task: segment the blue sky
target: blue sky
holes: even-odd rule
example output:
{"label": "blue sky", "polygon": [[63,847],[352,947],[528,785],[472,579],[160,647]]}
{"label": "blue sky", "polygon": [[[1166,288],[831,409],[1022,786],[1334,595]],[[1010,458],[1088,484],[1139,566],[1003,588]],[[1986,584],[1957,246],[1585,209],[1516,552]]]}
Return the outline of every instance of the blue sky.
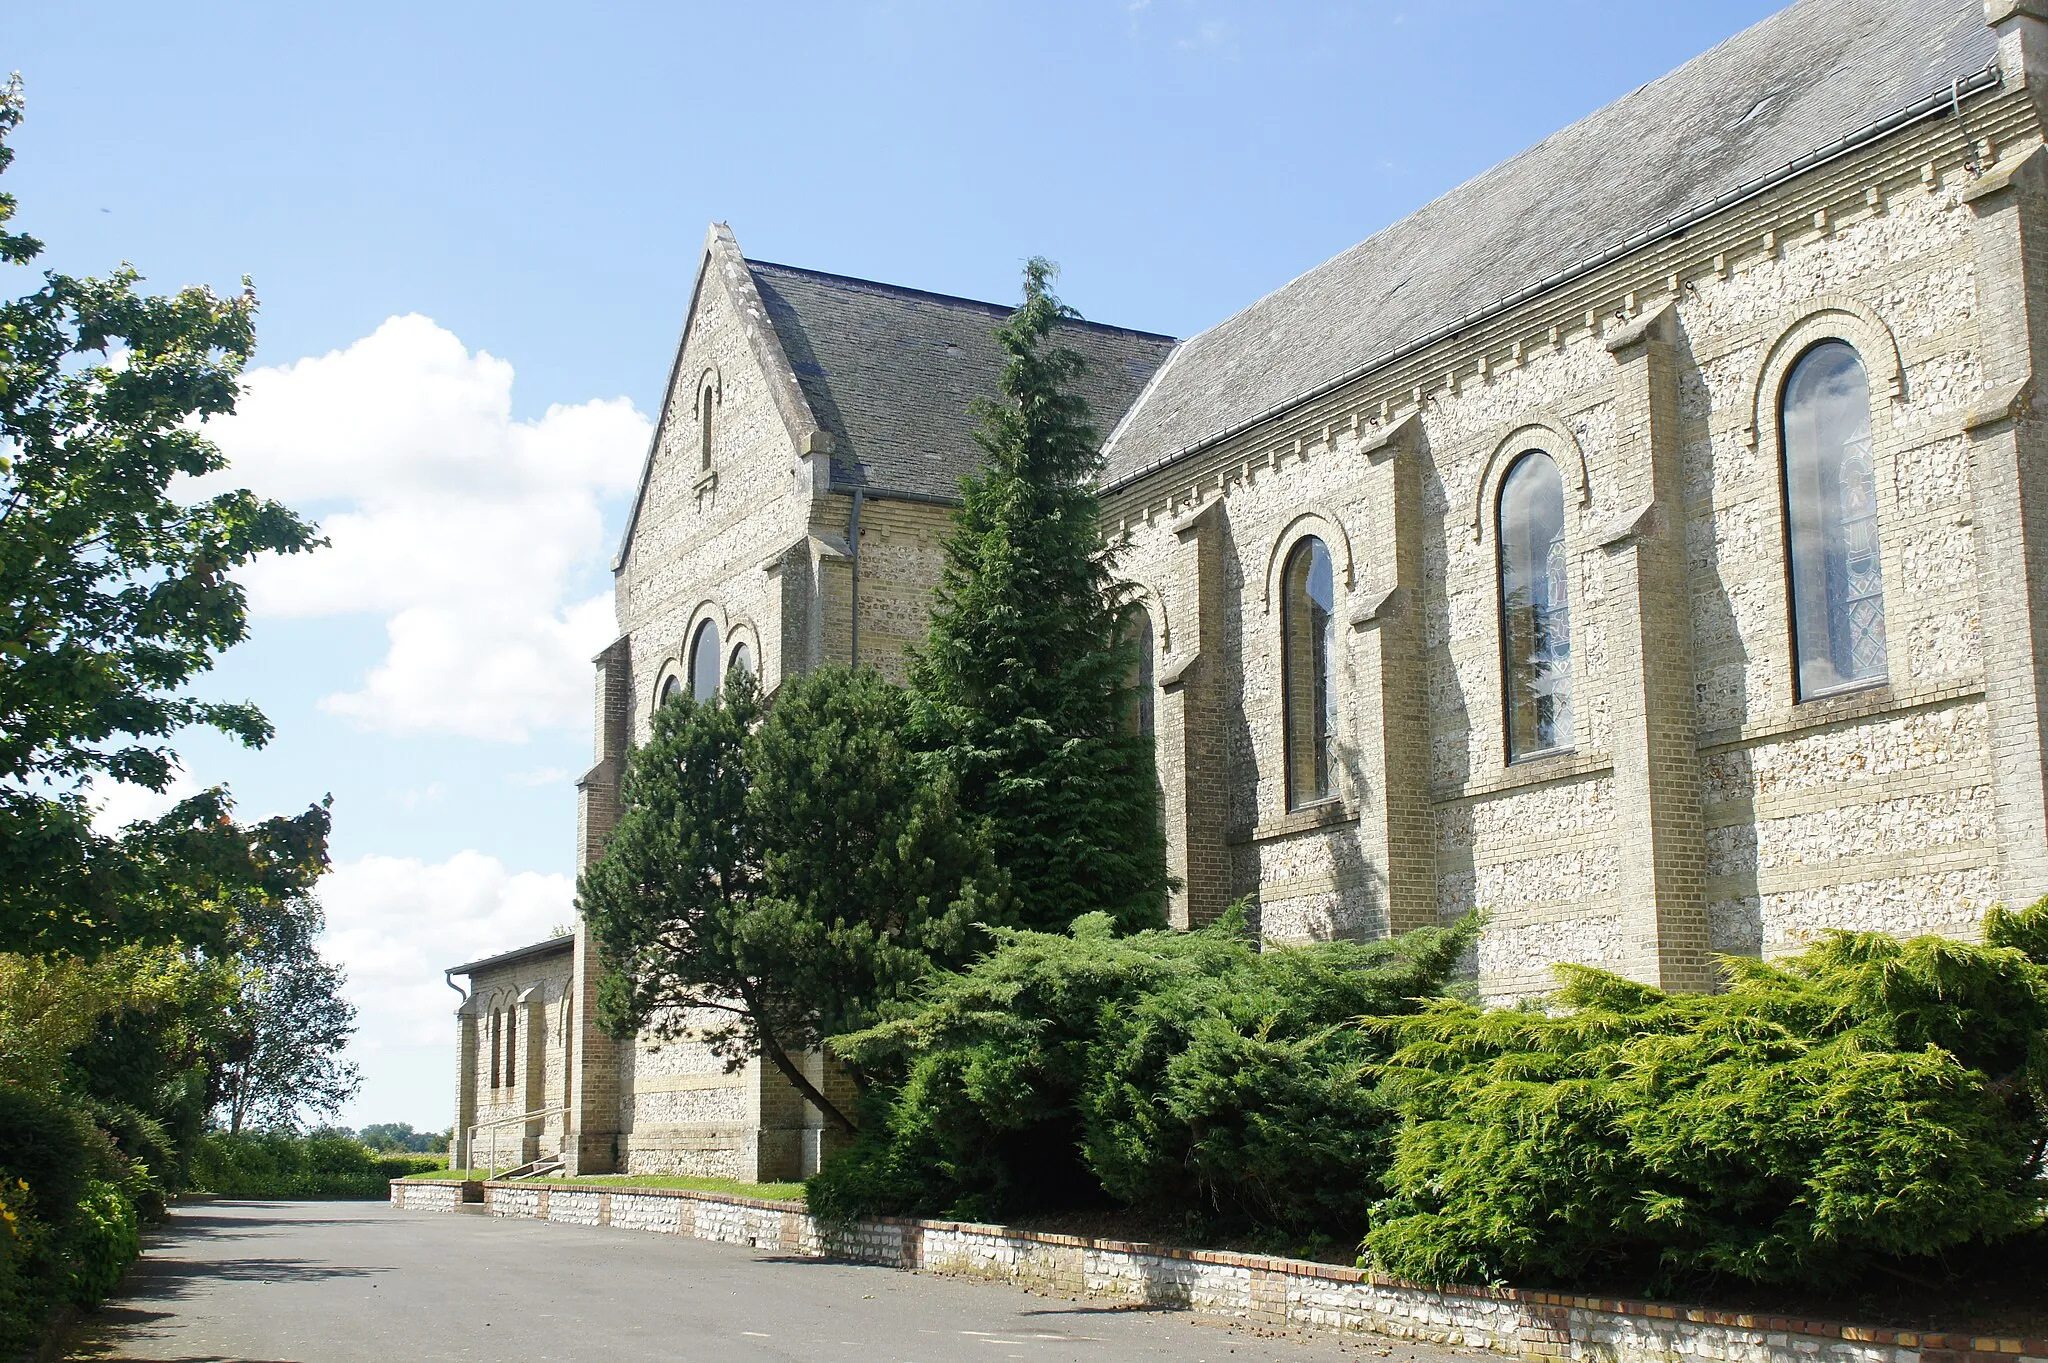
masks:
{"label": "blue sky", "polygon": [[[348,966],[364,1024],[354,1050],[368,1081],[346,1120],[448,1123],[454,1059],[442,966],[526,942],[570,916],[574,775],[589,762],[588,654],[609,637],[608,566],[709,220],[728,220],[750,256],[972,296],[1008,300],[1030,254],[1058,260],[1066,299],[1091,318],[1182,335],[1201,330],[1469,177],[1769,14],[1772,0],[1653,6],[1619,3],[1235,3],[1230,0],[622,5],[413,4],[14,5],[0,31],[0,67],[23,73],[29,105],[8,184],[53,268],[95,274],[130,260],[159,288],[253,278],[264,305],[245,411],[219,433],[242,481],[320,517],[336,543],[324,556],[251,573],[256,633],[206,681],[207,692],[256,699],[279,729],[258,755],[198,735],[181,744],[193,782],[228,781],[249,816],[336,798],[328,948]],[[148,807],[117,791],[109,818]]]}

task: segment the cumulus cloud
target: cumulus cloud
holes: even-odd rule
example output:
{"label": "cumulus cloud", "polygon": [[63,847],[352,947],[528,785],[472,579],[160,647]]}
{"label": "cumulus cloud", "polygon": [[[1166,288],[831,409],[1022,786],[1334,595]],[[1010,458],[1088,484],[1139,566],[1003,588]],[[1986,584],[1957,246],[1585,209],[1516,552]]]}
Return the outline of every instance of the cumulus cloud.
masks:
{"label": "cumulus cloud", "polygon": [[211,431],[233,463],[228,478],[312,513],[332,544],[316,554],[262,560],[246,573],[252,608],[258,616],[312,618],[375,613],[386,618],[387,650],[355,688],[324,697],[323,708],[385,733],[436,732],[521,742],[535,729],[572,729],[588,722],[589,659],[612,635],[606,514],[632,488],[650,433],[650,421],[625,398],[552,406],[536,420],[512,419],[513,367],[420,315],[394,317],[344,350],[248,373],[237,413]]}
{"label": "cumulus cloud", "polygon": [[328,921],[321,952],[347,971],[346,994],[358,1007],[359,1032],[350,1049],[372,1071],[369,1054],[385,1048],[446,1047],[452,1058],[457,996],[447,989],[442,972],[448,967],[545,939],[553,928],[573,921],[574,880],[565,874],[510,873],[496,858],[465,850],[440,863],[372,854],[336,865],[317,888]]}

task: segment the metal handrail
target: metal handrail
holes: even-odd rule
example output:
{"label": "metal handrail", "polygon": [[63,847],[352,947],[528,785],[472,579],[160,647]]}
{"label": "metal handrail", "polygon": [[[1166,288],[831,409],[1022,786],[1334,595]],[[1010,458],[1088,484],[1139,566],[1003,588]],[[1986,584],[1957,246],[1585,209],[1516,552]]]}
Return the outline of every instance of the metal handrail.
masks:
{"label": "metal handrail", "polygon": [[478,1132],[487,1129],[491,1131],[490,1151],[486,1166],[487,1180],[495,1176],[497,1145],[497,1128],[540,1120],[556,1115],[566,1115],[570,1109],[566,1104],[552,1107],[529,1111],[474,1124],[468,1128],[467,1144],[469,1157],[473,1159],[475,1140]]}

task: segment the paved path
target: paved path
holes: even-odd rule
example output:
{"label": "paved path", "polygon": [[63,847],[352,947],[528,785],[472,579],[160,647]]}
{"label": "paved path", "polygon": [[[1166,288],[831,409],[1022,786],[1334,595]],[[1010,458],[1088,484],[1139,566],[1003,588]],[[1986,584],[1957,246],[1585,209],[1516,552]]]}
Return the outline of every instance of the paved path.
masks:
{"label": "paved path", "polygon": [[72,1357],[191,1363],[354,1363],[358,1360],[662,1360],[666,1363],[771,1363],[877,1359],[886,1363],[1106,1363],[1153,1359],[1189,1363],[1375,1363],[1478,1363],[1485,1355],[1366,1337],[1278,1336],[1175,1312],[1128,1309],[1035,1296],[1009,1286],[943,1279],[887,1269],[795,1259],[671,1236],[444,1213],[400,1212],[376,1203],[223,1202],[182,1206],[152,1236],[118,1296],[101,1310]]}

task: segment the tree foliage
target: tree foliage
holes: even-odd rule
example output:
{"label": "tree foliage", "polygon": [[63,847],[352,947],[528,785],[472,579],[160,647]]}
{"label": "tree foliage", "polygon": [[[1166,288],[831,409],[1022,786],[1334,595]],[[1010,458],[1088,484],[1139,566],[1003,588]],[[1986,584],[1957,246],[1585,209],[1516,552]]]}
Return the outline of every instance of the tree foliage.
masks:
{"label": "tree foliage", "polygon": [[1151,740],[1132,724],[1136,637],[1127,627],[1129,596],[1112,574],[1115,545],[1104,542],[1094,480],[1101,467],[1098,439],[1074,385],[1084,362],[1054,338],[1060,320],[1074,316],[1049,290],[1052,266],[1036,258],[1025,268],[1025,303],[995,335],[1007,358],[996,399],[978,403],[983,468],[964,481],[926,642],[912,661],[914,716],[920,737],[957,785],[962,810],[986,826],[995,860],[1010,874],[1022,923],[1057,930],[1084,912],[1105,911],[1125,931],[1163,925],[1167,878]]}
{"label": "tree foliage", "polygon": [[1033,1209],[1114,1201],[1219,1221],[1303,1232],[1358,1232],[1379,1189],[1395,1112],[1360,1074],[1374,1039],[1351,1022],[1360,1013],[1399,1013],[1441,990],[1477,927],[1471,922],[1371,944],[1327,943],[1260,951],[1239,913],[1191,934],[1157,930],[1119,938],[1107,914],[1085,916],[1066,934],[1000,930],[996,949],[963,972],[938,979],[914,1012],[834,1042],[835,1050],[894,1080],[855,1148],[812,1181],[812,1205],[830,1216],[895,1212],[995,1217]]}
{"label": "tree foliage", "polygon": [[701,705],[681,697],[656,713],[651,739],[630,759],[620,820],[579,886],[580,906],[611,969],[600,994],[606,1024],[623,1034],[646,1025],[660,1032],[709,1025],[711,1048],[735,1066],[760,1052],[834,1124],[851,1131],[851,1116],[819,1090],[796,1061],[828,1035],[866,1025],[934,968],[966,959],[976,920],[1001,910],[1000,881],[957,816],[947,784],[930,781],[904,739],[907,697],[872,671],[826,668],[786,681],[766,714],[751,674],[735,670],[719,700]]}
{"label": "tree foliage", "polygon": [[[253,347],[254,295],[223,298],[202,287],[158,297],[139,291],[140,276],[125,266],[105,280],[49,272],[30,294],[0,302],[0,950],[89,954],[123,943],[198,940],[225,928],[227,896],[241,887],[273,892],[307,884],[325,864],[326,810],[239,827],[223,790],[202,791],[160,818],[111,836],[93,831],[86,782],[102,777],[163,791],[175,770],[167,738],[188,725],[208,725],[259,746],[271,730],[254,706],[194,699],[186,685],[246,633],[246,597],[231,572],[264,552],[301,553],[317,544],[313,530],[282,505],[238,489],[183,502],[171,493],[175,481],[220,473],[226,462],[201,425],[234,409],[241,371]],[[35,238],[5,230],[16,203],[0,195],[0,261],[25,266],[42,250]],[[22,118],[19,80],[0,92],[0,171],[13,157],[5,140]]]}
{"label": "tree foliage", "polygon": [[1902,943],[1881,934],[1833,933],[1783,962],[1730,961],[1734,982],[1724,995],[1670,995],[1599,971],[1567,966],[1555,1016],[1443,1003],[1381,1029],[1400,1046],[1387,1073],[1403,1094],[1405,1123],[1367,1248],[1380,1267],[1413,1280],[1671,1287],[1716,1277],[1811,1286],[1845,1282],[1877,1259],[1924,1255],[2038,1224],[2044,1191],[2040,1165],[2048,1120],[2048,901],[2020,914],[1992,913],[1982,947],[1933,937]]}
{"label": "tree foliage", "polygon": [[241,918],[240,981],[220,1026],[221,1039],[210,1077],[209,1097],[218,1122],[232,1135],[250,1127],[290,1131],[303,1117],[335,1114],[361,1085],[357,1067],[340,1056],[355,1030],[355,1008],[341,993],[345,972],[320,956],[315,942],[325,923],[319,903],[310,896],[295,895],[274,900],[246,900]]}

